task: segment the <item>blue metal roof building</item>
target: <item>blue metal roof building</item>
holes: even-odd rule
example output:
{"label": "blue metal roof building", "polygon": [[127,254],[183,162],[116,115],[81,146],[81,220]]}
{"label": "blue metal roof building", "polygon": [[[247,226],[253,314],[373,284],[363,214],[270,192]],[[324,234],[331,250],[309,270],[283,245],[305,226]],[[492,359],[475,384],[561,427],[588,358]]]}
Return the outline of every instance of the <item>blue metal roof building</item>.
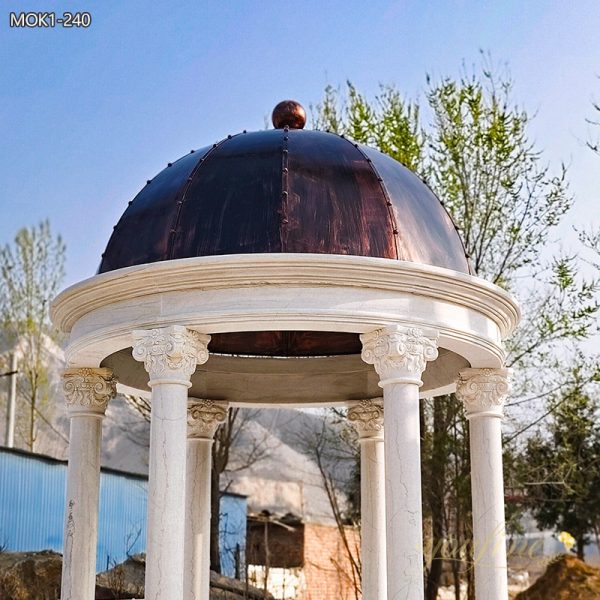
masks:
{"label": "blue metal roof building", "polygon": [[[14,449],[0,448],[0,546],[9,551],[32,551],[48,549],[62,553],[66,476],[66,462]],[[96,569],[102,571],[125,560],[128,555],[144,552],[146,541],[147,477],[106,469],[102,469],[100,488],[99,530]],[[224,574],[233,577],[243,571],[246,539],[246,497],[234,494],[223,494],[220,507],[220,541],[222,568]]]}

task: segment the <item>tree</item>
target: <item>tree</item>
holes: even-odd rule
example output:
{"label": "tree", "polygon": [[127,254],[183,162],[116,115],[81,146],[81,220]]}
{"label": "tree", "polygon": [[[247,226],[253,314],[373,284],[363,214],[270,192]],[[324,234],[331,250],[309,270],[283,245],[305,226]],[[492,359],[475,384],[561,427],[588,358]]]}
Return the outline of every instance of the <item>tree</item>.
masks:
{"label": "tree", "polygon": [[[583,561],[585,545],[589,543],[593,533],[598,541],[600,532],[600,426],[597,421],[597,405],[586,390],[581,371],[577,367],[574,386],[549,402],[556,404],[552,418],[546,425],[545,430],[528,439],[525,456],[528,475],[528,503],[540,527],[569,532],[575,538],[577,556]],[[596,366],[591,376],[591,380],[600,381],[600,370]]]}
{"label": "tree", "polygon": [[[593,325],[598,308],[595,298],[596,282],[581,281],[575,257],[557,255],[548,259],[544,253],[552,232],[572,205],[564,167],[553,173],[527,135],[531,117],[513,101],[511,80],[486,67],[485,62],[480,69],[457,78],[427,79],[426,104],[406,101],[394,86],[385,85],[371,102],[349,82],[344,92],[329,86],[313,113],[316,127],[341,133],[385,152],[419,174],[434,190],[455,221],[477,274],[525,298],[523,325],[508,343],[507,366],[517,366],[516,394],[532,401],[550,393],[545,377],[529,377],[529,370],[557,372],[561,364],[556,352],[565,341],[585,339]],[[426,514],[431,519],[433,536],[426,596],[428,600],[436,599],[444,558],[444,546],[452,536],[455,547],[467,549],[462,557],[469,582],[472,578],[469,553],[470,517],[468,426],[459,401],[453,395],[423,404],[423,464]],[[429,122],[422,121],[422,114],[428,111]],[[459,577],[455,574],[457,595]]]}
{"label": "tree", "polygon": [[48,398],[48,381],[47,356],[50,344],[56,340],[56,333],[51,325],[49,317],[49,303],[58,292],[64,276],[65,246],[60,236],[54,236],[47,220],[37,226],[19,230],[12,245],[7,243],[0,251],[0,309],[3,331],[10,346],[19,352],[19,398],[25,403],[26,411],[20,411],[20,435],[27,448],[33,452],[37,434],[37,421],[39,417],[44,418],[40,410]]}

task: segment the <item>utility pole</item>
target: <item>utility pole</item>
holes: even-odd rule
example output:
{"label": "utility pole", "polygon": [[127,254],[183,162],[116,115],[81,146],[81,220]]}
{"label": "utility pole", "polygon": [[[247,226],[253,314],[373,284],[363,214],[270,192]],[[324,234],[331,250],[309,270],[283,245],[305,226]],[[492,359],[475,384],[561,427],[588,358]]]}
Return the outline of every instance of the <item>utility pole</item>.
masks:
{"label": "utility pole", "polygon": [[15,416],[16,408],[16,390],[18,369],[17,356],[14,352],[10,356],[10,371],[2,376],[9,376],[9,393],[7,407],[7,414],[5,440],[5,446],[9,448],[14,447]]}

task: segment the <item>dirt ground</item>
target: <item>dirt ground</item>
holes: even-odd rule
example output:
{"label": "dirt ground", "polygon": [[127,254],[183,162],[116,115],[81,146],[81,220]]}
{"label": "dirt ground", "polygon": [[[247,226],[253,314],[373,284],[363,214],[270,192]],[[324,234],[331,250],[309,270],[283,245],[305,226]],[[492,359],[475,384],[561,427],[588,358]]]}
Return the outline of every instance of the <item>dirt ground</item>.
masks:
{"label": "dirt ground", "polygon": [[600,600],[600,569],[592,567],[572,556],[561,555],[551,561],[548,565],[545,572],[539,577],[531,587],[515,596],[515,600]]}

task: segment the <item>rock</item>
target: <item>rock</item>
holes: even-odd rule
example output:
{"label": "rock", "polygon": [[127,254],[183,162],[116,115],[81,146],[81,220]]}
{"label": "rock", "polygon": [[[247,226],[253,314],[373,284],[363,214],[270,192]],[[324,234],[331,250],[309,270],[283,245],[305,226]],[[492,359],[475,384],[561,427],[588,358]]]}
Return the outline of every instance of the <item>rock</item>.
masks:
{"label": "rock", "polygon": [[103,573],[98,574],[96,578],[96,600],[105,600],[143,598],[144,591],[145,557],[144,553],[131,556],[124,562]]}
{"label": "rock", "polygon": [[[59,600],[60,594],[62,555],[51,551],[15,553],[0,552],[0,600]],[[144,590],[145,555],[139,554],[129,558],[124,562],[107,571],[97,575],[96,600],[121,600],[143,598]],[[211,572],[211,587],[210,600],[274,600],[270,594],[265,598],[262,591],[247,585],[243,582]]]}
{"label": "rock", "polygon": [[[97,577],[96,600],[106,600],[143,598],[144,588],[145,554],[138,554],[129,558],[124,562],[105,572],[100,573]],[[210,588],[211,586],[210,600],[274,600],[270,594],[265,598],[262,591],[247,585],[242,581],[230,578],[211,572]]]}
{"label": "rock", "polygon": [[60,591],[62,560],[62,556],[52,551],[41,551],[39,552],[24,552],[14,553],[4,552],[0,553],[0,597],[4,600],[57,600],[60,596]]}

